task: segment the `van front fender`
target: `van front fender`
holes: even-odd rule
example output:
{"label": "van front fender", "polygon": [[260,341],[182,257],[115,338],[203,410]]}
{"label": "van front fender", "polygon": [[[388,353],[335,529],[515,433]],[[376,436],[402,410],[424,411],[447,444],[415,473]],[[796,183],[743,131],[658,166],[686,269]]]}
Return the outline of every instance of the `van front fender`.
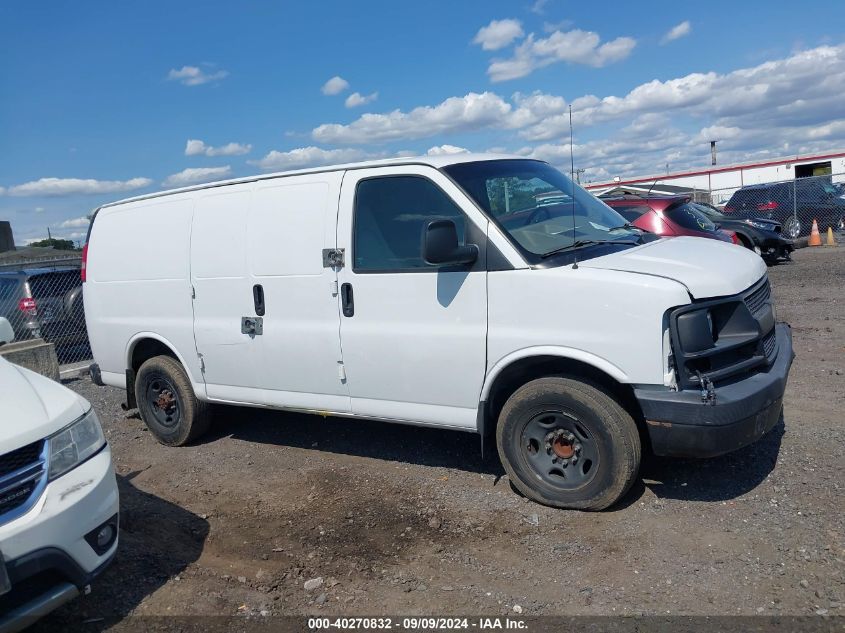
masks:
{"label": "van front fender", "polygon": [[629,377],[622,369],[609,361],[594,354],[579,349],[560,346],[535,346],[514,351],[498,360],[488,372],[483,385],[480,400],[483,402],[488,400],[492,387],[501,373],[514,363],[527,358],[546,357],[555,357],[564,360],[576,361],[590,366],[604,373],[619,383],[630,383]]}

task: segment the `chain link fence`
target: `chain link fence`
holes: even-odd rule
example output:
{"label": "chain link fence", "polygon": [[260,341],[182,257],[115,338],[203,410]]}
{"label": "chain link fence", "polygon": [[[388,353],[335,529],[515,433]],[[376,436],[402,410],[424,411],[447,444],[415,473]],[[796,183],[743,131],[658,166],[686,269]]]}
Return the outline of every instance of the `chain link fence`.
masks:
{"label": "chain link fence", "polygon": [[6,318],[12,326],[16,342],[40,338],[55,345],[60,366],[68,367],[73,364],[87,362],[92,358],[86,327],[79,259],[67,258],[61,263],[38,261],[18,261],[0,266],[0,317]]}
{"label": "chain link fence", "polygon": [[798,178],[791,180],[750,185],[739,188],[713,189],[709,191],[709,202],[723,209],[724,214],[739,218],[763,217],[781,222],[783,236],[795,239],[809,235],[814,221],[818,224],[819,232],[824,233],[830,228],[835,232],[845,230],[845,174],[826,175]]}

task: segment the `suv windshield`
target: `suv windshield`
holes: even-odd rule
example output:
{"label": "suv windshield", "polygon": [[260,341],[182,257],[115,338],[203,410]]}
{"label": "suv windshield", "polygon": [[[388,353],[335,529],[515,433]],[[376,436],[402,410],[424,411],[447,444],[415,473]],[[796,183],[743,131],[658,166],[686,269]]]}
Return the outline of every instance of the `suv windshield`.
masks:
{"label": "suv windshield", "polygon": [[673,206],[664,211],[664,215],[677,224],[682,227],[691,230],[703,232],[712,232],[716,231],[716,226],[706,215],[699,210],[691,203],[684,203],[679,205]]}
{"label": "suv windshield", "polygon": [[692,203],[695,208],[712,220],[717,222],[726,220],[730,220],[725,215],[716,209],[704,204],[700,203]]}
{"label": "suv windshield", "polygon": [[518,247],[533,260],[558,252],[598,244],[638,244],[643,234],[637,229],[629,226],[622,216],[577,185],[569,178],[546,163],[525,159],[515,159],[460,163],[443,168],[505,232]]}

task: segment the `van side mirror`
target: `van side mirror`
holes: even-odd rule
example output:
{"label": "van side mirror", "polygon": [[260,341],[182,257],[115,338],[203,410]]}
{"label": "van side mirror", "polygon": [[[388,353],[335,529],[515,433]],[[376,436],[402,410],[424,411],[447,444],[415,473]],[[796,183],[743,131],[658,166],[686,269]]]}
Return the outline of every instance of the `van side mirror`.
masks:
{"label": "van side mirror", "polygon": [[478,248],[475,244],[463,245],[459,244],[456,224],[451,220],[436,220],[428,223],[423,231],[422,240],[422,258],[428,264],[441,266],[457,264],[470,264],[476,261],[478,254]]}

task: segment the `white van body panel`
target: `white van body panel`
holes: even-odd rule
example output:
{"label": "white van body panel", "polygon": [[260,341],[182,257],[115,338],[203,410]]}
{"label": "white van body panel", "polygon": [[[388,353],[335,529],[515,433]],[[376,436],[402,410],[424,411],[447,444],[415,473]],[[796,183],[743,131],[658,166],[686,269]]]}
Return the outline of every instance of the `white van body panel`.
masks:
{"label": "white van body panel", "polygon": [[497,375],[511,363],[526,357],[550,355],[580,361],[599,369],[621,383],[663,384],[663,346],[655,343],[662,340],[665,313],[668,308],[689,303],[689,296],[682,284],[665,278],[588,268],[583,261],[576,270],[569,266],[541,270],[492,272],[488,274],[489,302],[488,348],[487,376],[481,398],[486,399]]}
{"label": "white van body panel", "polygon": [[588,268],[624,271],[674,279],[685,285],[695,299],[732,295],[741,292],[756,283],[766,272],[766,263],[751,250],[737,247],[733,244],[705,238],[684,236],[664,239],[614,254],[585,261],[582,266]]}
{"label": "white van body panel", "polygon": [[[191,242],[191,279],[195,289],[194,311],[196,346],[205,367],[205,387],[208,400],[305,409],[321,408],[337,412],[350,411],[348,390],[337,369],[341,361],[338,296],[333,286],[337,279],[335,270],[322,266],[322,249],[334,247],[338,197],[343,173],[333,172],[212,188],[197,194]],[[263,317],[263,334],[252,336],[242,333],[241,318],[257,316],[253,290],[258,285],[263,291],[266,311]]]}
{"label": "white van body panel", "polygon": [[338,275],[340,284],[350,283],[354,289],[355,313],[353,317],[340,317],[343,360],[350,390],[352,411],[359,416],[414,420],[435,425],[475,429],[477,421],[478,397],[484,377],[487,321],[487,271],[449,271],[433,269],[408,272],[356,272],[354,264],[353,215],[356,187],[362,180],[379,177],[418,176],[428,179],[445,192],[482,234],[487,234],[488,220],[452,182],[437,170],[424,166],[402,166],[355,170],[346,173],[341,194],[337,245],[351,255]]}
{"label": "white van body panel", "polygon": [[141,332],[155,332],[160,340],[167,341],[180,357],[195,389],[202,392],[202,380],[199,360],[195,352],[190,277],[190,231],[193,212],[193,197],[187,193],[102,208],[97,214],[89,240],[86,282],[83,286],[87,328],[94,357],[101,368],[104,382],[116,386],[125,386],[125,371],[129,365],[130,342]]}

